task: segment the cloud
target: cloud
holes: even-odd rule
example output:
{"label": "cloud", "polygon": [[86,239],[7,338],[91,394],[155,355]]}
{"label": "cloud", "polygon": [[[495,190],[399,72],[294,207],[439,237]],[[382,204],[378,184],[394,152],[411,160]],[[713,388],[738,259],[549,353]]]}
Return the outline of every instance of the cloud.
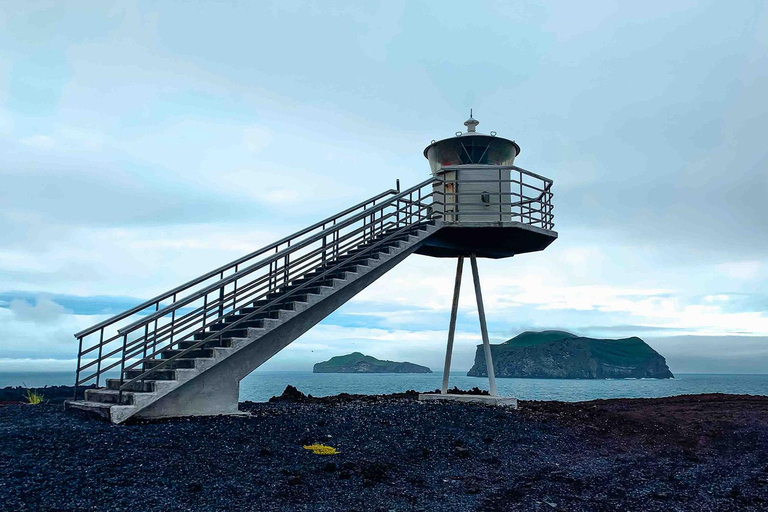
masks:
{"label": "cloud", "polygon": [[54,148],[57,142],[52,137],[44,135],[36,135],[34,136],[21,139],[21,143],[24,145],[46,150]]}
{"label": "cloud", "polygon": [[252,153],[259,153],[264,149],[268,147],[272,141],[273,137],[271,133],[266,128],[253,126],[245,129],[243,137],[243,144],[248,151]]}
{"label": "cloud", "polygon": [[[25,290],[1,294],[16,310],[0,307],[0,355],[72,357],[63,340],[101,314],[123,309],[297,230],[391,186],[399,176],[405,187],[426,178],[427,166],[420,152],[430,139],[450,136],[473,106],[485,129],[519,140],[524,151],[516,163],[553,179],[559,240],[545,252],[480,264],[487,312],[494,340],[504,340],[523,329],[557,327],[580,333],[730,334],[766,332],[768,226],[768,153],[763,139],[768,116],[765,69],[766,14],[755,2],[726,4],[599,5],[586,9],[526,5],[478,7],[469,22],[460,5],[387,4],[383,7],[304,8],[276,2],[274,8],[253,4],[202,6],[174,27],[179,12],[170,4],[156,4],[150,13],[133,5],[83,10],[61,8],[41,24],[20,9],[9,14],[0,41],[7,50],[0,61],[0,111],[0,147],[0,290]],[[417,257],[405,261],[327,320],[329,338],[301,342],[311,351],[371,346],[380,358],[403,359],[396,351],[440,363],[451,298],[454,262]],[[473,291],[466,273],[458,318],[461,333],[478,333]],[[476,44],[445,46],[442,35]],[[254,18],[266,20],[258,34],[248,29]],[[725,26],[729,27],[729,38],[712,38]],[[53,305],[33,300],[45,291]],[[287,28],[303,37],[283,38]],[[56,315],[58,305],[76,313]],[[267,48],[259,40],[282,41]],[[193,37],[204,30],[211,38]]]}
{"label": "cloud", "polygon": [[754,279],[761,275],[766,267],[766,263],[759,261],[742,261],[740,262],[732,262],[722,263],[718,265],[718,270],[724,274],[735,279],[744,280]]}
{"label": "cloud", "polygon": [[38,296],[35,306],[23,299],[14,299],[10,302],[9,309],[14,314],[14,318],[24,322],[29,322],[41,324],[51,324],[56,323],[60,320],[61,316],[68,312],[66,308],[45,296]]}

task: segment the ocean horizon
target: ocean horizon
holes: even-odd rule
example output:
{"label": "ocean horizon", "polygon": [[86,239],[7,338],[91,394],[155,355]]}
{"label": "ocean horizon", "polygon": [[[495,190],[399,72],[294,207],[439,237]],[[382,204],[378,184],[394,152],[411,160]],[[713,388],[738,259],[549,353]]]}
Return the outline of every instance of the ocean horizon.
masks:
{"label": "ocean horizon", "polygon": [[[676,379],[533,379],[497,378],[498,391],[501,396],[513,396],[523,400],[553,400],[569,402],[617,398],[655,398],[679,395],[713,393],[760,395],[768,396],[768,374],[683,374],[676,374]],[[360,394],[387,394],[410,390],[427,391],[440,388],[442,380],[442,373],[422,374],[340,374],[328,373],[316,374],[309,371],[260,371],[256,370],[240,382],[240,401],[262,402],[282,393],[286,386],[291,385],[303,392],[315,396],[327,396],[341,393]],[[37,388],[59,385],[72,386],[75,373],[58,371],[46,372],[2,372],[0,374],[0,388],[11,386],[23,386]],[[466,389],[477,387],[488,390],[488,378],[466,376],[466,372],[451,372],[448,385]]]}

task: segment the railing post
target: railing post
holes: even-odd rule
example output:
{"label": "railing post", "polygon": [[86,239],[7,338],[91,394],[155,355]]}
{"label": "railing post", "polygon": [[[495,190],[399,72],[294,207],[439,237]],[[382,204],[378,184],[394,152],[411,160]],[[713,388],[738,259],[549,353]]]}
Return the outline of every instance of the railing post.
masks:
{"label": "railing post", "polygon": [[79,338],[79,344],[77,364],[75,384],[74,387],[74,400],[77,400],[78,390],[79,379],[82,353],[83,337]]}
{"label": "railing post", "polygon": [[[324,235],[322,239],[322,262],[323,266],[325,266],[327,258],[327,236]],[[324,232],[326,228],[326,225],[327,224],[323,223],[321,228],[321,232]]]}
{"label": "railing post", "polygon": [[[175,308],[172,312],[171,325],[170,335],[169,346],[173,346],[173,340],[175,329],[175,320],[176,310]],[[173,295],[173,303],[177,302],[176,301],[177,294],[175,292]]]}
{"label": "railing post", "polygon": [[[153,355],[156,351],[157,337],[157,331],[158,319],[156,318],[154,322],[153,335]],[[159,311],[159,306],[160,302],[159,301],[156,303],[156,307],[155,312]],[[145,342],[147,341],[146,339]]]}
{"label": "railing post", "polygon": [[[498,179],[499,201],[499,206],[500,222],[503,222],[503,206],[502,208],[503,200],[503,194],[502,171],[500,167],[498,170]],[[510,203],[512,202],[510,197]],[[511,212],[511,207],[510,210]]]}
{"label": "railing post", "polygon": [[100,330],[100,337],[98,354],[97,367],[96,387],[98,388],[100,382],[101,364],[103,345],[104,329],[103,326]]}
{"label": "railing post", "polygon": [[[224,306],[223,302],[224,300],[224,286],[222,286],[219,290],[219,317],[223,316],[223,312]],[[220,275],[220,280],[223,280],[224,276],[222,271]]]}
{"label": "railing post", "polygon": [[[332,236],[333,244],[333,251],[334,259],[338,259],[338,230],[333,231],[333,238]],[[334,219],[333,222],[333,226],[337,225],[336,224],[336,219]]]}
{"label": "railing post", "polygon": [[204,330],[206,324],[207,312],[208,296],[207,292],[204,296],[203,313],[202,323],[202,327]]}
{"label": "railing post", "polygon": [[[232,306],[232,311],[236,311],[237,286],[237,281],[236,279],[233,283],[233,287]],[[234,269],[234,273],[237,274],[239,265],[235,265]]]}
{"label": "railing post", "polygon": [[120,385],[118,395],[118,404],[122,403],[122,397],[124,378],[126,355],[127,340],[128,334],[126,333],[123,337],[123,345],[121,361],[120,380]]}
{"label": "railing post", "polygon": [[[285,259],[284,268],[284,286],[288,286],[289,276],[290,254],[291,253],[287,253],[285,256],[284,261]],[[290,248],[291,241],[289,240],[287,243],[287,248]]]}

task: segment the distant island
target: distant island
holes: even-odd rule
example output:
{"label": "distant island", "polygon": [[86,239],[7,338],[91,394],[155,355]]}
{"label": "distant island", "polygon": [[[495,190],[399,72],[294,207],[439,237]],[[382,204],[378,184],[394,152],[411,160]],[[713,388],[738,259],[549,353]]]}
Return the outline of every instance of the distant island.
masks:
{"label": "distant island", "polygon": [[359,352],[354,352],[350,354],[333,357],[330,360],[314,364],[313,373],[432,373],[431,368],[408,362],[399,362],[380,360],[373,357],[365,355]]}
{"label": "distant island", "polygon": [[[621,378],[655,378],[660,379],[675,378],[666,363],[666,359],[639,338],[635,337],[620,339],[598,339],[582,337],[563,331],[548,330],[540,332],[525,332],[503,343],[491,346],[495,377],[529,378],[590,379]],[[481,377],[488,376],[482,345],[478,345],[474,364],[467,375]]]}

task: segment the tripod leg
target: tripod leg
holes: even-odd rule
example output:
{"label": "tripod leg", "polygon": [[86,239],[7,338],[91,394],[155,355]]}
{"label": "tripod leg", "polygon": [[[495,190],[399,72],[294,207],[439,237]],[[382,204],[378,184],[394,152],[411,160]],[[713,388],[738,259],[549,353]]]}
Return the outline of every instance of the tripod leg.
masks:
{"label": "tripod leg", "polygon": [[485,314],[479,277],[477,262],[475,254],[471,254],[470,258],[473,275],[474,286],[478,310],[480,324],[487,370],[489,380],[491,396],[497,396],[497,390],[494,370],[488,334]]}
{"label": "tripod leg", "polygon": [[454,339],[461,282],[464,258],[463,256],[459,256],[458,258],[453,298],[450,318],[449,329],[442,385],[442,394],[447,394],[449,374],[451,362]]}

